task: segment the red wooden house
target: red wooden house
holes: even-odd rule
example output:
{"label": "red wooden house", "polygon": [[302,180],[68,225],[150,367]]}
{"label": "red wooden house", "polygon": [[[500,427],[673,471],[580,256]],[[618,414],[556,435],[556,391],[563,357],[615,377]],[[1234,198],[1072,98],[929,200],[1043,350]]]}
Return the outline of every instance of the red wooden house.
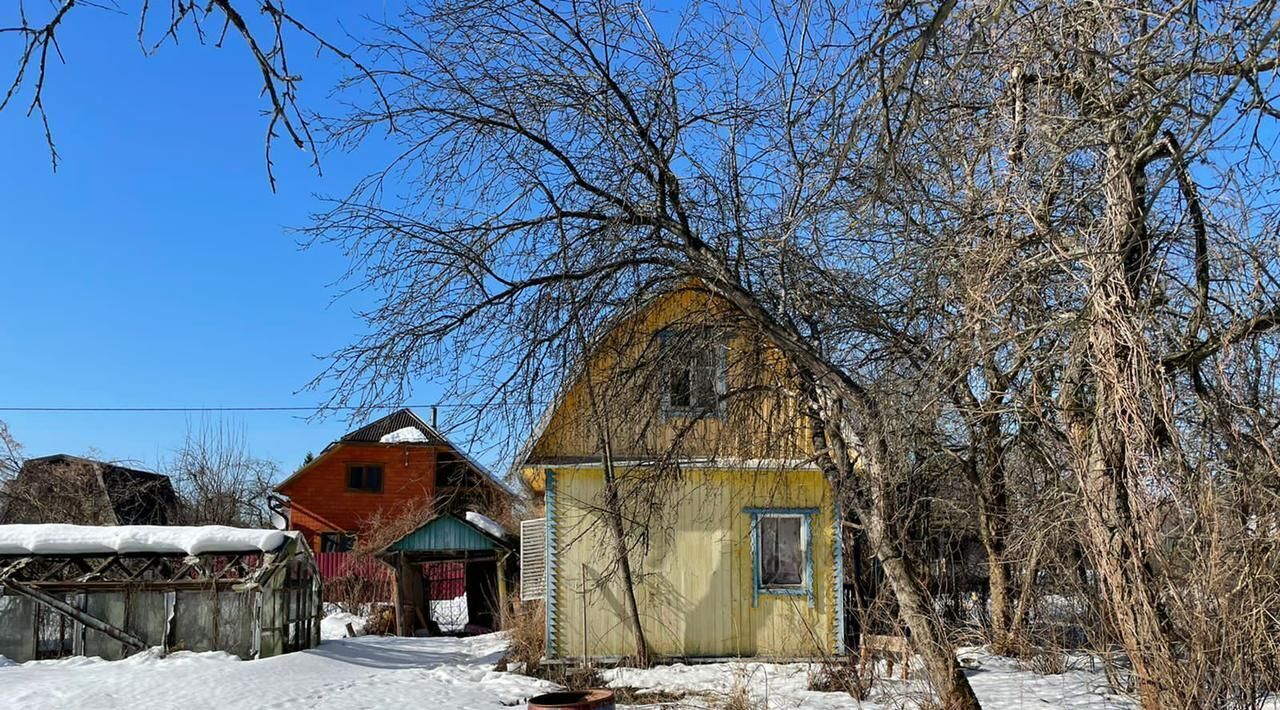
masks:
{"label": "red wooden house", "polygon": [[391,516],[430,500],[434,514],[459,513],[469,510],[487,511],[510,503],[512,494],[481,466],[437,430],[409,409],[402,409],[350,432],[327,446],[322,453],[274,488],[286,501],[290,529],[302,531],[312,549],[320,553],[346,552],[352,549],[358,535],[379,512]]}

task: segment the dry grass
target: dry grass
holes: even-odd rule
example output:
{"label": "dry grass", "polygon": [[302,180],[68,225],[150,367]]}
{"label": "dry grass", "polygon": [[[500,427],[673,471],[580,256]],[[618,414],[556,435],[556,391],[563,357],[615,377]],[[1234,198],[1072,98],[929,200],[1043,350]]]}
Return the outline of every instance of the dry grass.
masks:
{"label": "dry grass", "polygon": [[650,689],[626,687],[611,688],[615,695],[615,702],[622,705],[658,705],[679,707],[688,707],[685,703],[689,696],[683,693],[675,693],[667,691]]}
{"label": "dry grass", "polygon": [[1019,667],[1040,675],[1057,675],[1068,671],[1066,654],[1059,650],[1050,648],[1051,649],[1041,649],[1024,656],[1019,662]]}
{"label": "dry grass", "polygon": [[876,664],[868,664],[867,673],[860,673],[856,663],[836,661],[832,660],[821,664],[809,674],[808,689],[820,692],[843,692],[860,701],[868,698],[873,682],[873,671]]}
{"label": "dry grass", "polygon": [[752,698],[750,691],[749,678],[749,672],[745,669],[740,669],[737,674],[734,683],[729,693],[713,705],[716,710],[768,710],[768,699],[757,700]]}
{"label": "dry grass", "polygon": [[395,620],[394,607],[387,604],[376,604],[370,606],[369,610],[365,617],[366,621],[364,629],[364,635],[387,635],[394,632]]}
{"label": "dry grass", "polygon": [[503,621],[509,640],[507,655],[504,660],[508,665],[523,664],[525,674],[535,674],[545,654],[545,611],[543,603],[539,601],[520,601],[518,593],[510,596],[507,601]]}
{"label": "dry grass", "polygon": [[718,707],[718,710],[763,710],[763,706],[757,704],[751,699],[750,694],[745,684],[738,684],[733,689]]}

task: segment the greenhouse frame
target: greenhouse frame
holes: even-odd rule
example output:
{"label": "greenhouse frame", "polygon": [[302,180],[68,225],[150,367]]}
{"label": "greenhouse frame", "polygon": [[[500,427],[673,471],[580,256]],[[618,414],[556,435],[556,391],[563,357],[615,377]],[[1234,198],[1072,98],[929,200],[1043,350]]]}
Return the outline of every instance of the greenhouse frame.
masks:
{"label": "greenhouse frame", "polygon": [[151,648],[163,653],[174,651],[224,651],[246,659],[263,658],[318,646],[322,611],[320,575],[302,537],[290,532],[220,527],[25,525],[0,525],[0,655],[17,662],[84,655],[116,660]]}

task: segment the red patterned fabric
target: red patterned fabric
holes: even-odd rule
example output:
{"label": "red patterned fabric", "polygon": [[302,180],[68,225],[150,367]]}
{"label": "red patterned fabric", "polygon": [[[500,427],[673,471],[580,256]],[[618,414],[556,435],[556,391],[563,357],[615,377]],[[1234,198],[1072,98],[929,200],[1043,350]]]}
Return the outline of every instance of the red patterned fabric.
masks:
{"label": "red patterned fabric", "polygon": [[441,601],[455,599],[465,594],[465,563],[459,562],[437,562],[422,564],[428,598],[434,601]]}

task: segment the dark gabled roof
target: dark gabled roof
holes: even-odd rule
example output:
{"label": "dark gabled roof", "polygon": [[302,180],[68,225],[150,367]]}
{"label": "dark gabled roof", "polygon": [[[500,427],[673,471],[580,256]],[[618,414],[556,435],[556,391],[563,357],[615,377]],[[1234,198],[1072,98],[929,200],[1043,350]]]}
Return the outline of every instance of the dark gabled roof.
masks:
{"label": "dark gabled roof", "polygon": [[447,440],[433,427],[424,421],[408,408],[403,408],[363,426],[341,437],[338,441],[349,442],[366,442],[379,443],[384,436],[405,428],[414,428],[420,431],[427,439],[426,444],[439,446],[448,444]]}
{"label": "dark gabled roof", "polygon": [[164,524],[169,525],[176,523],[177,498],[169,477],[162,474],[127,468],[104,462],[98,471],[120,525]]}
{"label": "dark gabled roof", "polygon": [[[116,525],[171,525],[177,522],[177,498],[169,477],[162,474],[131,468],[114,463],[94,460],[67,454],[57,454],[26,460],[18,477],[27,480],[40,476],[41,467],[52,465],[76,466],[97,478]],[[41,522],[53,522],[93,524],[97,521],[61,520],[48,519]],[[76,495],[91,496],[94,491],[79,491]]]}

